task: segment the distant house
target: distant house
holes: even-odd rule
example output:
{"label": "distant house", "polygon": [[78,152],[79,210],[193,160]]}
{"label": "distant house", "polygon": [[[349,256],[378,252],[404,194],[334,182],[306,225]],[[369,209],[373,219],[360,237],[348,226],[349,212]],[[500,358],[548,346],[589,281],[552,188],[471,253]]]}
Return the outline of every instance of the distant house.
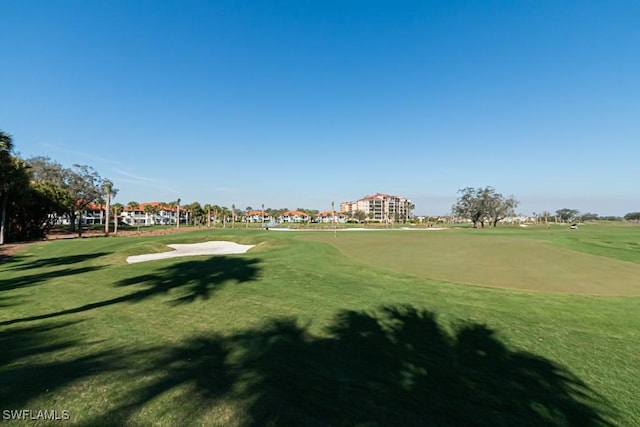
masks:
{"label": "distant house", "polygon": [[[103,224],[106,218],[105,213],[104,206],[94,203],[88,203],[84,208],[79,214],[81,219],[81,224],[86,225]],[[61,225],[70,225],[70,220],[69,215],[65,213],[56,219],[56,224]]]}
{"label": "distant house", "polygon": [[244,222],[259,223],[268,223],[272,219],[268,212],[259,210],[251,211],[246,213],[244,217]]}
{"label": "distant house", "polygon": [[[142,203],[134,208],[126,206],[120,216],[123,222],[129,225],[136,226],[163,225],[176,224],[176,212],[177,208],[171,207],[159,202],[150,202],[146,203]],[[145,211],[145,206],[150,206],[154,208],[150,213],[148,207]]]}
{"label": "distant house", "polygon": [[316,221],[320,223],[346,223],[347,219],[347,215],[340,212],[325,211],[319,213],[316,218]]}
{"label": "distant house", "polygon": [[98,224],[102,224],[105,219],[105,207],[94,203],[89,203],[85,208],[82,214],[82,223],[87,225]]}
{"label": "distant house", "polygon": [[296,211],[285,211],[279,218],[279,222],[286,223],[301,223],[310,221],[310,216],[305,212],[294,210]]}

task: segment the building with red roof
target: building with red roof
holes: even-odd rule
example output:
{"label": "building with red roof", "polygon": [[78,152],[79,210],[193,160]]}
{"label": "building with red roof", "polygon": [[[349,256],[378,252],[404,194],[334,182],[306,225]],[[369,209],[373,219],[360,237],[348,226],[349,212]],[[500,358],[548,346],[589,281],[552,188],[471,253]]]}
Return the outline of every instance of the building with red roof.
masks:
{"label": "building with red roof", "polygon": [[301,223],[310,221],[310,217],[307,213],[297,210],[292,211],[287,211],[283,212],[279,218],[279,222],[294,223]]}
{"label": "building with red roof", "polygon": [[414,206],[410,199],[399,196],[381,193],[377,193],[373,195],[368,195],[355,202],[341,202],[341,212],[351,216],[357,211],[363,211],[369,220],[384,222],[401,221],[405,221],[413,218],[413,212]]}

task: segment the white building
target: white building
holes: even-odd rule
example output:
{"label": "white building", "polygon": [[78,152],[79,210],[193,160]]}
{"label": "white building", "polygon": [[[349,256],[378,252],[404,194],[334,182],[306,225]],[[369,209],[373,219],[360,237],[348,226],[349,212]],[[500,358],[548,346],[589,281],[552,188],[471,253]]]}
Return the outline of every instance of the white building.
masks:
{"label": "white building", "polygon": [[279,222],[286,223],[301,223],[308,222],[310,219],[309,215],[304,212],[295,210],[297,211],[285,211],[279,218]]}
{"label": "white building", "polygon": [[[120,215],[123,222],[132,226],[138,226],[161,225],[176,224],[176,214],[177,208],[168,206],[158,202],[151,202],[149,203],[142,203],[135,207],[125,206],[123,211]],[[185,222],[184,221],[181,217],[181,222]]]}

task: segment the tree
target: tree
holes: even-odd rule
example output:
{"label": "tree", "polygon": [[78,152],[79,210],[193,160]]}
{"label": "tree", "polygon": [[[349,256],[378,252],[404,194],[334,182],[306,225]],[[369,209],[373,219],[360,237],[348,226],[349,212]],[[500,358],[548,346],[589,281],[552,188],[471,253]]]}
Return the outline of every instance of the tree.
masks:
{"label": "tree", "polygon": [[232,228],[235,228],[236,214],[236,208],[235,204],[232,204],[231,214],[232,216]]}
{"label": "tree", "polygon": [[564,222],[569,221],[576,218],[579,214],[579,210],[575,209],[573,209],[563,208],[556,211],[557,216]]}
{"label": "tree", "polygon": [[12,156],[1,161],[0,169],[0,245],[4,244],[6,236],[11,233],[7,232],[11,226],[25,220],[25,218],[16,217],[10,212],[14,206],[18,206],[25,195],[31,190],[29,181],[28,166],[24,161],[16,157]]}
{"label": "tree", "polygon": [[221,207],[218,205],[213,205],[211,208],[212,212],[213,210],[213,215],[214,225],[218,220],[218,216],[221,211]]}
{"label": "tree", "polygon": [[358,210],[354,212],[353,217],[356,219],[360,222],[366,221],[367,215],[364,211],[360,210]]}
{"label": "tree", "polygon": [[473,224],[473,228],[477,228],[478,222],[483,229],[485,221],[489,220],[495,228],[499,221],[512,214],[519,203],[513,196],[505,197],[501,194],[496,192],[492,187],[488,186],[484,188],[476,188],[468,187],[458,191],[461,195],[452,207],[452,213],[457,216],[471,220]]}
{"label": "tree", "polygon": [[14,159],[12,155],[13,147],[13,140],[10,134],[0,131],[0,203],[1,207],[0,230],[0,245],[4,243],[8,201],[10,192],[14,186],[15,175],[18,173]]}
{"label": "tree", "polygon": [[452,208],[452,213],[457,216],[471,220],[473,224],[473,228],[477,228],[477,224],[486,212],[485,208],[482,204],[481,189],[475,189],[471,187],[468,187],[457,192],[461,194],[456,203]]}
{"label": "tree", "polygon": [[630,221],[635,221],[640,222],[640,212],[629,212],[631,213],[627,213],[624,217],[625,220]]}
{"label": "tree", "polygon": [[405,210],[405,222],[406,222],[411,218],[413,218],[413,212],[415,209],[415,204],[411,203],[408,203]]}
{"label": "tree", "polygon": [[69,205],[67,207],[67,214],[70,220],[70,231],[74,232],[77,218],[79,227],[79,236],[82,232],[81,221],[81,213],[86,207],[90,203],[98,202],[103,196],[106,179],[101,178],[97,171],[90,166],[74,164],[71,168],[66,168],[47,157],[40,156],[27,159],[32,169],[32,178],[37,181],[43,181],[50,182],[68,191],[71,197]]}
{"label": "tree", "polygon": [[580,215],[581,219],[581,221],[591,221],[598,220],[600,215],[593,213],[588,212]]}
{"label": "tree", "polygon": [[61,164],[52,160],[48,157],[38,156],[37,156],[26,159],[31,168],[31,176],[33,180],[41,182],[49,182],[62,188],[66,188],[67,169]]}
{"label": "tree", "polygon": [[139,210],[139,203],[136,201],[131,201],[127,203],[127,208],[132,212],[132,216],[131,217],[133,221],[134,224],[138,226],[138,232],[139,230],[139,226],[138,221],[135,215],[135,211]]}
{"label": "tree", "polygon": [[226,228],[226,224],[228,220],[228,217],[230,213],[229,209],[225,206],[221,206],[219,211],[222,218],[223,228]]}
{"label": "tree", "polygon": [[20,191],[13,197],[8,209],[8,215],[10,227],[9,239],[18,240],[32,240],[43,238],[56,223],[58,216],[65,213],[69,197],[65,190],[51,183],[35,181],[31,182],[26,181],[21,184]]}
{"label": "tree", "polygon": [[0,131],[0,223],[0,244],[4,244],[5,240],[31,240],[44,237],[57,220],[58,216],[65,211],[65,207],[70,201],[69,193],[54,183],[33,179],[33,169],[29,163],[16,156],[11,155],[14,147],[11,135]]}
{"label": "tree", "polygon": [[178,198],[175,203],[176,209],[176,228],[179,228],[180,224],[180,204],[181,200],[182,199]]}
{"label": "tree", "polygon": [[211,210],[212,206],[209,204],[205,204],[203,208],[203,209],[206,213],[206,224],[207,228],[210,228],[211,222]]}
{"label": "tree", "polygon": [[145,214],[145,225],[147,225],[150,223],[155,226],[155,214],[157,213],[157,209],[154,205],[148,204],[146,204],[143,209],[143,211]]}
{"label": "tree", "polygon": [[124,207],[125,206],[119,203],[116,203],[112,205],[112,210],[114,218],[114,234],[117,235],[119,220],[119,214],[123,211]]}
{"label": "tree", "polygon": [[488,210],[487,215],[490,219],[494,228],[496,227],[499,221],[509,216],[513,216],[515,213],[515,209],[519,203],[513,196],[504,197],[501,193],[490,192],[487,196],[486,205]]}
{"label": "tree", "polygon": [[75,205],[70,208],[69,213],[72,225],[74,219],[78,217],[78,234],[81,238],[82,232],[81,214],[88,204],[95,202],[102,196],[103,180],[95,170],[91,166],[74,164],[72,168],[67,170],[68,177],[67,180],[67,189],[75,201]]}
{"label": "tree", "polygon": [[[113,188],[113,184],[110,180],[104,179],[103,185],[105,196],[105,235],[108,236],[109,234],[109,227],[111,208],[111,199],[117,195],[118,189]],[[117,218],[116,223],[117,225]]]}
{"label": "tree", "polygon": [[203,208],[198,201],[184,206],[184,210],[187,212],[188,218],[187,223],[191,222],[192,226],[193,225],[201,224],[204,220],[205,212]]}

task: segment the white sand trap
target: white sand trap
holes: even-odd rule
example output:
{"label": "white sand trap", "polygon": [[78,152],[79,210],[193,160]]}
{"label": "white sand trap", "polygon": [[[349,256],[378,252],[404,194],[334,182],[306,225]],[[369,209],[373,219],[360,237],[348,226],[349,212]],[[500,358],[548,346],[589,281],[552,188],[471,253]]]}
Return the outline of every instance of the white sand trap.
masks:
{"label": "white sand trap", "polygon": [[449,228],[445,227],[435,227],[421,228],[401,227],[402,230],[422,231],[435,231],[446,230]]}
{"label": "white sand trap", "polygon": [[189,244],[171,244],[166,246],[175,249],[174,251],[150,254],[131,256],[126,259],[127,263],[135,263],[163,259],[179,257],[203,255],[215,255],[238,254],[245,253],[256,245],[241,245],[234,242],[222,241],[210,241],[208,242]]}

